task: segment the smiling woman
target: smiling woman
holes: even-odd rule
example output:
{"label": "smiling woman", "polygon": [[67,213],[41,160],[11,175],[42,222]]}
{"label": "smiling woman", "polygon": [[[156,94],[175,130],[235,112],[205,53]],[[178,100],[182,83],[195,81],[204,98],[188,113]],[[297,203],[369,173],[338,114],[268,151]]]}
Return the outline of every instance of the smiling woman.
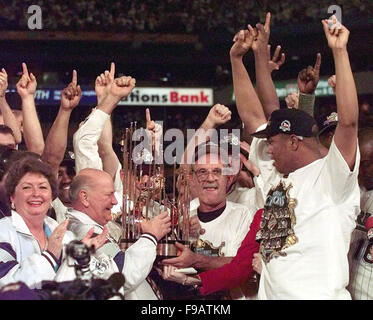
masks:
{"label": "smiling woman", "polygon": [[63,244],[73,239],[72,236],[66,235],[68,219],[58,226],[57,222],[47,216],[52,200],[57,196],[57,183],[49,166],[38,159],[27,157],[14,163],[9,170],[5,178],[5,186],[12,208],[11,216],[0,219],[0,286],[19,281],[26,283],[31,288],[38,287],[43,280],[53,280],[59,265]]}

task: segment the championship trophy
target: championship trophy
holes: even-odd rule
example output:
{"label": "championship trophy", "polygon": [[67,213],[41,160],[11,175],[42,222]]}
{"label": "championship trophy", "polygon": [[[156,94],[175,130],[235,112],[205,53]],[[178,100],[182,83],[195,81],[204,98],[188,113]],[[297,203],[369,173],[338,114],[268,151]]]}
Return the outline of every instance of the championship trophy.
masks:
{"label": "championship trophy", "polygon": [[[123,192],[122,221],[122,236],[120,242],[121,249],[124,250],[137,241],[141,234],[140,223],[142,219],[151,219],[162,212],[167,211],[171,218],[171,230],[169,234],[158,241],[157,252],[157,258],[160,259],[176,256],[178,251],[175,245],[176,241],[189,247],[189,205],[190,201],[189,188],[188,173],[187,169],[176,168],[176,162],[174,162],[172,176],[166,178],[163,160],[156,162],[156,155],[160,153],[161,146],[158,142],[154,143],[154,135],[151,139],[151,143],[147,144],[143,142],[149,135],[149,131],[142,128],[137,128],[136,122],[131,122],[130,128],[126,128],[122,142],[123,148]],[[166,179],[172,179],[172,192],[166,193]],[[146,138],[139,142],[142,138]]]}

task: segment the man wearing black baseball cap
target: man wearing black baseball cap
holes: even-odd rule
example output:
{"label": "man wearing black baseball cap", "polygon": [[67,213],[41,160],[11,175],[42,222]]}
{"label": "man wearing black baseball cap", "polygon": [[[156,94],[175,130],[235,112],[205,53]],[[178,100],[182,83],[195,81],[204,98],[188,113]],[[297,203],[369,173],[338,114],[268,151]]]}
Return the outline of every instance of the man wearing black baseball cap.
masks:
{"label": "man wearing black baseball cap", "polygon": [[260,251],[262,258],[262,269],[258,295],[258,299],[352,299],[347,289],[349,275],[347,254],[360,202],[359,184],[357,180],[360,157],[357,141],[358,123],[358,103],[356,89],[347,51],[349,31],[333,17],[328,21],[323,19],[322,23],[328,44],[332,51],[338,83],[336,90],[338,121],[333,139],[327,154],[323,155],[317,137],[316,122],[302,111],[292,110],[279,110],[273,111],[267,124],[262,105],[243,63],[243,57],[253,45],[266,47],[269,33],[258,24],[256,33],[249,25],[249,30],[239,34],[230,52],[234,90],[238,112],[246,128],[254,137],[250,147],[249,159],[258,167],[261,173],[255,180],[255,186],[262,195],[264,209],[256,239],[260,244]]}
{"label": "man wearing black baseball cap", "polygon": [[307,113],[301,110],[295,109],[291,109],[288,108],[284,109],[275,110],[271,115],[266,128],[260,131],[256,132],[251,135],[258,138],[268,138],[280,134],[295,135],[303,137],[315,137],[318,132],[317,126],[314,118]]}
{"label": "man wearing black baseball cap", "polygon": [[320,152],[319,143],[317,139],[318,128],[314,118],[304,111],[296,109],[290,109],[286,108],[273,111],[265,128],[252,134],[253,137],[260,138],[267,138],[267,154],[274,160],[273,165],[280,173],[286,175],[322,157]]}

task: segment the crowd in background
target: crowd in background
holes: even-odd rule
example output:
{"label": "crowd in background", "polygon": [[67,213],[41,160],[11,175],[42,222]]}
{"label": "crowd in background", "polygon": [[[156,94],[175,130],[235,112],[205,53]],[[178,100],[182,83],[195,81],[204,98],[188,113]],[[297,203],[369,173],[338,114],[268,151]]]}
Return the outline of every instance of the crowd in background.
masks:
{"label": "crowd in background", "polygon": [[[310,2],[305,0],[295,1],[288,0],[278,1],[212,0],[194,0],[190,1],[174,0],[156,1],[152,0],[136,1],[114,1],[106,2],[94,0],[60,1],[56,0],[50,1],[36,0],[18,1],[2,0],[3,7],[0,13],[0,29],[6,30],[27,29],[27,6],[32,5],[38,5],[42,8],[43,18],[43,29],[48,30],[71,31],[91,31],[157,33],[180,33],[197,34],[205,32],[218,31],[228,32],[233,35],[239,28],[245,27],[247,23],[252,23],[264,20],[266,10],[274,13],[273,26],[281,21],[281,25],[301,23],[318,22],[327,12],[330,2],[325,0]],[[367,17],[372,12],[373,8],[371,1],[356,0],[352,1],[334,1],[342,7],[344,17],[350,16]]]}
{"label": "crowd in background", "polygon": [[[59,110],[49,128],[43,128],[35,101],[37,79],[24,62],[16,90],[21,100],[21,110],[12,110],[7,90],[9,82],[6,66],[0,71],[0,111],[4,126],[0,126],[1,161],[0,210],[0,292],[19,280],[34,290],[46,280],[69,281],[82,275],[70,264],[64,248],[73,238],[95,248],[93,263],[84,266],[90,270],[92,278],[110,279],[113,274],[122,274],[124,285],[120,290],[128,300],[208,299],[216,292],[218,299],[373,299],[365,269],[372,275],[373,189],[373,101],[358,95],[347,48],[350,31],[334,17],[321,23],[335,68],[327,81],[334,94],[320,100],[315,91],[320,80],[321,54],[317,52],[315,64],[296,71],[298,89],[280,102],[272,76],[285,63],[285,56],[271,59],[269,44],[271,21],[270,11],[274,12],[272,23],[320,22],[328,2],[284,1],[169,1],[158,2],[38,1],[43,10],[45,30],[168,32],[195,33],[224,30],[233,34],[241,27],[245,28],[234,35],[229,53],[235,105],[225,106],[216,101],[209,109],[176,109],[136,107],[117,108],[137,86],[136,79],[116,72],[114,63],[94,79],[97,104],[95,108],[78,109],[82,93],[77,70],[72,70],[71,81],[61,93]],[[156,120],[163,120],[163,129],[182,129],[186,157],[192,149],[195,162],[180,165],[178,172],[173,167],[172,199],[163,198],[162,182],[167,173],[144,164],[139,169],[126,162],[126,149],[133,146],[124,130],[135,121],[138,127],[145,127],[155,150],[159,149],[162,131]],[[200,132],[187,141],[186,129],[214,129],[227,127],[243,129],[240,139],[232,135],[218,138],[240,147],[240,155],[226,154],[208,138],[204,154],[193,145]],[[12,21],[19,21],[18,29],[25,29],[23,6],[6,0],[1,22],[2,29],[12,27]],[[158,262],[158,246],[167,234],[181,242],[180,234],[191,235],[190,246],[175,242],[177,252]],[[344,16],[369,13],[369,8],[360,1],[343,3]],[[251,51],[253,72],[247,70],[242,58]],[[254,292],[249,292],[248,286],[259,273],[261,278]],[[172,282],[181,286],[183,294],[174,294]],[[145,158],[150,155],[143,150],[129,156]],[[194,268],[197,273],[185,274],[178,268]],[[235,173],[225,174],[236,164],[240,165]],[[253,28],[248,21],[264,21]],[[189,217],[181,215],[185,204]]]}

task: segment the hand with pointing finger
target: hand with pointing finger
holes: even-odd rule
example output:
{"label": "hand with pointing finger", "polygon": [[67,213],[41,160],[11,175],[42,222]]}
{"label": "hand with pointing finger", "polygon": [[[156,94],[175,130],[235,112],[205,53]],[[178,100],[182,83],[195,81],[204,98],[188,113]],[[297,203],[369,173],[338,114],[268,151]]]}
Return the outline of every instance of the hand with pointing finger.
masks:
{"label": "hand with pointing finger", "polygon": [[76,107],[79,103],[82,95],[82,91],[81,90],[80,85],[77,85],[77,74],[76,70],[73,70],[72,81],[62,92],[61,95],[61,106],[62,108],[67,110],[71,110]]}
{"label": "hand with pointing finger", "polygon": [[264,54],[268,54],[268,45],[270,34],[270,28],[271,14],[268,12],[266,15],[265,25],[260,24],[262,23],[257,23],[256,26],[255,31],[250,25],[248,30],[253,29],[254,34],[256,32],[256,36],[252,45],[252,48],[254,52],[263,52]]}
{"label": "hand with pointing finger", "polygon": [[24,99],[29,97],[33,97],[36,91],[37,83],[36,79],[33,73],[29,73],[26,63],[22,63],[22,75],[20,79],[17,83],[16,85],[17,91],[21,98]]}
{"label": "hand with pointing finger", "polygon": [[95,85],[95,90],[97,98],[98,103],[99,105],[102,101],[108,94],[113,83],[115,75],[115,66],[114,62],[112,62],[110,67],[110,71],[107,70],[96,78]]}
{"label": "hand with pointing finger", "polygon": [[159,123],[157,123],[153,120],[151,120],[150,110],[147,107],[146,112],[146,129],[149,134],[150,134],[152,141],[152,145],[156,147],[157,151],[158,150],[161,137],[163,132],[162,127]]}
{"label": "hand with pointing finger", "polygon": [[300,93],[309,94],[313,94],[316,88],[319,81],[320,75],[321,58],[321,54],[319,53],[318,52],[316,61],[314,67],[310,66],[304,69],[299,72],[297,82]]}

